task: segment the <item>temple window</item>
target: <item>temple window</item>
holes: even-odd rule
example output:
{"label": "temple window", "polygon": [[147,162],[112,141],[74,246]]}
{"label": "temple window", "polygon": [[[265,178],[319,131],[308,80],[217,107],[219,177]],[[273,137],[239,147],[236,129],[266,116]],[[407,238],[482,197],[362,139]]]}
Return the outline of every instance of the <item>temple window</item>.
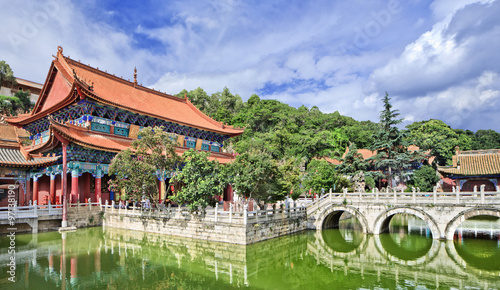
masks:
{"label": "temple window", "polygon": [[185,140],[185,145],[186,147],[195,149],[196,147],[196,140],[198,139],[191,137],[187,137],[186,135]]}
{"label": "temple window", "polygon": [[106,133],[110,133],[110,126],[105,124],[95,123],[97,122],[92,122],[91,125],[91,129],[92,131],[96,131]]}
{"label": "temple window", "polygon": [[128,137],[129,133],[129,129],[117,127],[114,127],[114,134],[116,135],[125,136],[123,137]]}
{"label": "temple window", "polygon": [[210,151],[215,152],[220,152],[220,144],[216,142],[211,142]]}

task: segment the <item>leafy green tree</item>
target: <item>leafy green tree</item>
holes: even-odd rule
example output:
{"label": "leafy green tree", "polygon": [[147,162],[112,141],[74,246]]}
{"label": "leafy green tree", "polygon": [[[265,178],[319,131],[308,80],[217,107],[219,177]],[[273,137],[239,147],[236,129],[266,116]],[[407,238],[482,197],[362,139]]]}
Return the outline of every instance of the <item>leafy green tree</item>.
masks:
{"label": "leafy green tree", "polygon": [[[373,136],[374,142],[370,148],[373,151],[377,151],[376,155],[370,158],[376,168],[387,169],[388,173],[387,175],[390,187],[393,185],[393,175],[396,174],[402,181],[406,178],[404,170],[408,168],[411,164],[412,157],[416,157],[410,155],[407,149],[409,145],[405,137],[406,137],[405,133],[400,131],[396,125],[400,124],[403,119],[396,119],[400,114],[398,110],[392,110],[392,106],[387,91],[383,100],[384,108],[380,115],[380,130]],[[414,153],[419,155],[419,152]]]}
{"label": "leafy green tree", "polygon": [[407,185],[409,185],[418,188],[423,192],[431,192],[436,184],[440,179],[435,170],[430,166],[425,165],[415,171]]}
{"label": "leafy green tree", "polygon": [[347,153],[342,160],[342,163],[338,167],[339,172],[346,175],[350,176],[354,176],[357,172],[363,171],[363,172],[367,170],[369,166],[368,162],[365,161],[361,153],[359,153],[357,149],[356,144],[351,144]]}
{"label": "leafy green tree", "polygon": [[306,191],[313,190],[311,191],[319,194],[323,191],[327,192],[331,189],[335,188],[341,190],[341,185],[337,184],[340,180],[340,177],[335,170],[334,166],[327,161],[323,159],[313,159],[308,165],[307,170],[307,174],[304,179],[304,187]]}
{"label": "leafy green tree", "polygon": [[208,113],[214,110],[212,107],[216,104],[212,104],[209,96],[208,95],[202,88],[198,87],[197,89],[190,91],[184,90],[177,94],[178,97],[184,98],[185,95],[187,95],[188,99],[200,110],[205,113],[211,115]]}
{"label": "leafy green tree", "polygon": [[465,145],[467,142],[465,139],[467,135],[463,135],[461,142],[459,135],[452,129],[442,121],[432,119],[430,120],[412,124],[411,126],[406,126],[409,130],[409,140],[412,140],[414,144],[425,150],[431,150],[431,155],[436,156],[436,162],[440,165],[450,165],[455,148],[461,144],[460,142]]}
{"label": "leafy green tree", "polygon": [[134,140],[130,148],[122,151],[115,156],[111,162],[109,172],[115,175],[115,179],[109,181],[110,189],[116,192],[124,192],[123,199],[129,199],[140,200],[143,195],[147,196],[153,203],[157,204],[159,191],[158,176],[163,176],[177,173],[179,169],[182,159],[175,151],[176,140],[173,135],[164,131],[162,127],[146,127],[139,132],[140,139]]}
{"label": "leafy green tree", "polygon": [[305,161],[301,159],[297,158],[289,158],[287,159],[283,159],[278,165],[278,188],[282,191],[285,196],[290,194],[293,199],[297,199],[301,193],[301,180],[304,174],[301,170],[302,165]]}
{"label": "leafy green tree", "polygon": [[30,98],[29,100],[30,92],[28,91],[18,90],[15,94],[14,96],[18,98],[22,108],[23,112],[30,112],[34,105],[32,104]]}
{"label": "leafy green tree", "polygon": [[187,206],[190,211],[198,211],[200,208],[203,212],[207,206],[215,206],[216,201],[215,196],[221,194],[228,183],[225,168],[216,160],[210,161],[208,158],[210,154],[209,152],[196,151],[192,149],[185,152],[183,156],[185,163],[181,171],[176,174],[173,178],[173,182],[178,182],[182,185],[175,195],[169,196],[172,200],[180,204],[187,203]]}
{"label": "leafy green tree", "polygon": [[237,156],[235,161],[230,166],[229,171],[230,179],[236,192],[241,195],[247,198],[254,198],[259,204],[262,202],[266,203],[284,199],[287,193],[281,187],[279,167],[277,163],[268,152],[261,149],[254,148]]}
{"label": "leafy green tree", "polygon": [[500,133],[490,129],[491,130],[479,130],[474,134],[473,141],[472,149],[474,150],[487,149],[500,149]]}
{"label": "leafy green tree", "polygon": [[20,111],[24,111],[23,103],[20,101],[18,97],[2,96],[0,96],[0,109],[3,115],[9,115],[14,116],[18,115],[19,110]]}
{"label": "leafy green tree", "polygon": [[3,86],[7,84],[14,85],[16,84],[16,80],[14,76],[14,74],[10,66],[6,62],[2,60],[1,62],[0,60],[0,86]]}

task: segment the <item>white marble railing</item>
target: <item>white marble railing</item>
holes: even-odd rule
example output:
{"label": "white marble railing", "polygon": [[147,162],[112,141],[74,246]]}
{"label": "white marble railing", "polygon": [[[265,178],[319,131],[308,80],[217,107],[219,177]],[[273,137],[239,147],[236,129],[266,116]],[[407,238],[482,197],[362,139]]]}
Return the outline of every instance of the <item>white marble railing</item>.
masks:
{"label": "white marble railing", "polygon": [[464,205],[468,206],[495,205],[500,205],[500,191],[484,191],[484,186],[481,186],[480,191],[463,191],[455,190],[452,192],[437,192],[436,188],[431,192],[421,192],[417,189],[413,189],[412,192],[408,192],[392,190],[385,192],[381,192],[375,189],[371,192],[349,192],[345,188],[342,193],[331,193],[325,194],[308,205],[307,210],[309,215],[321,208],[330,204],[365,204],[369,203],[374,204],[406,205],[410,204],[415,205]]}
{"label": "white marble railing", "polygon": [[102,206],[105,212],[123,215],[149,217],[173,219],[184,219],[197,218],[205,221],[226,223],[247,224],[252,224],[275,220],[295,218],[305,217],[306,213],[306,207],[297,203],[291,203],[292,206],[288,207],[283,206],[276,209],[271,209],[261,210],[257,207],[255,211],[248,211],[246,207],[241,211],[234,211],[232,203],[228,211],[219,210],[218,203],[215,208],[206,209],[205,212],[189,212],[187,208],[181,207],[163,207],[159,209],[144,208],[138,207],[120,207],[112,201],[110,205],[107,201]]}
{"label": "white marble railing", "polygon": [[[23,218],[34,218],[54,216],[62,216],[62,205],[60,204],[52,205],[50,202],[46,205],[38,205],[36,201],[32,204],[30,200],[30,205],[24,206],[19,206],[15,205],[11,207],[0,207],[0,220],[9,219],[9,216],[16,219]],[[80,203],[68,204],[69,207],[87,208],[91,211],[92,207],[100,206],[99,202],[92,203],[89,199],[89,203]]]}

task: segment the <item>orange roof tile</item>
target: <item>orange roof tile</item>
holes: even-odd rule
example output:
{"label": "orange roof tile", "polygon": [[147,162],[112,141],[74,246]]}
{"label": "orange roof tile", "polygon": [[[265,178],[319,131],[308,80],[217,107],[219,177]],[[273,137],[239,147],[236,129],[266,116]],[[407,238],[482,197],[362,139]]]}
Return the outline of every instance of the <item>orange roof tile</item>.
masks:
{"label": "orange roof tile", "polygon": [[218,122],[205,115],[194,106],[186,99],[173,96],[162,93],[140,86],[134,86],[134,83],[119,78],[82,64],[68,58],[64,58],[73,71],[74,70],[79,79],[83,79],[87,84],[91,83],[93,87],[90,97],[94,97],[99,101],[135,112],[148,115],[180,124],[211,131],[234,135],[238,135],[244,132],[242,129],[235,129]]}
{"label": "orange roof tile", "polygon": [[[22,126],[39,118],[47,115],[77,100],[79,94],[73,93],[79,88],[80,98],[90,97],[98,102],[125,109],[129,111],[204,130],[231,136],[236,136],[242,134],[244,130],[225,125],[212,119],[200,111],[186,98],[181,98],[163,93],[144,87],[89,66],[82,64],[63,55],[59,46],[57,56],[53,61],[39,99],[30,116],[22,116],[15,118],[9,118],[5,120],[17,126]],[[47,100],[51,89],[58,85],[60,92],[68,95],[50,96],[51,100]],[[70,84],[70,88],[63,88],[60,80],[61,76]]]}
{"label": "orange roof tile", "polygon": [[453,156],[453,166],[439,166],[438,171],[446,176],[450,174],[457,175],[471,176],[478,175],[496,175],[500,174],[500,149],[494,149],[490,150],[462,151]]}

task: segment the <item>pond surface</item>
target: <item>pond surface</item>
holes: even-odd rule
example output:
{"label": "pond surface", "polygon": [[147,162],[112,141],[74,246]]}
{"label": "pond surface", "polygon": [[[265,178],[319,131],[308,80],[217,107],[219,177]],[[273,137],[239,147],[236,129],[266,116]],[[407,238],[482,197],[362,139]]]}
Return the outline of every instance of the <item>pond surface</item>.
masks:
{"label": "pond surface", "polygon": [[460,238],[450,242],[435,241],[417,221],[402,220],[391,223],[389,233],[376,236],[362,234],[350,223],[342,222],[339,229],[319,231],[308,231],[246,246],[211,242],[115,229],[89,228],[61,235],[57,232],[17,235],[15,239],[16,257],[15,283],[10,282],[7,264],[11,256],[8,251],[10,240],[4,236],[0,238],[0,289],[230,289],[235,288],[272,289],[417,289],[456,288],[500,289],[500,243],[498,239],[482,240]]}

